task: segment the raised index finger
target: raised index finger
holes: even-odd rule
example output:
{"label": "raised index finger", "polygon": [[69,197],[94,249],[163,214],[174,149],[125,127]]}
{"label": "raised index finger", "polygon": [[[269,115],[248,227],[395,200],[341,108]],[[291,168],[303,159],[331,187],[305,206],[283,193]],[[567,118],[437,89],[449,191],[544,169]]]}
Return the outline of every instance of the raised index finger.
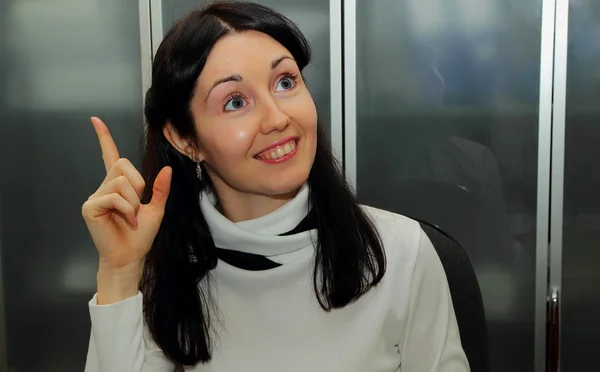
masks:
{"label": "raised index finger", "polygon": [[91,120],[99,140],[102,152],[102,154],[107,174],[115,163],[120,157],[117,148],[107,127],[100,119],[96,117],[92,117]]}

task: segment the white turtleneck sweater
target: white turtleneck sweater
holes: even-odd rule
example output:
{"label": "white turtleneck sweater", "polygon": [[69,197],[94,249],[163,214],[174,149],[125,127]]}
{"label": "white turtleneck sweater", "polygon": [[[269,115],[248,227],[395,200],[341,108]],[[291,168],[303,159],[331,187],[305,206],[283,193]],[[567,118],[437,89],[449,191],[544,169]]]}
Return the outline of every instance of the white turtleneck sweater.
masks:
{"label": "white turtleneck sweater", "polygon": [[[201,205],[217,247],[263,255],[283,265],[276,268],[262,271],[246,271],[220,261],[213,273],[213,293],[218,307],[219,325],[212,360],[207,364],[188,367],[185,371],[208,372],[433,372],[462,372],[470,370],[462,347],[445,274],[436,252],[418,224],[408,218],[380,210],[363,207],[373,220],[380,234],[387,256],[387,270],[381,283],[355,302],[341,309],[325,312],[317,302],[312,285],[314,246],[311,238],[315,230],[287,236],[278,235],[293,229],[307,214],[308,190],[305,186],[295,198],[276,211],[257,219],[236,223],[231,222],[216,210],[213,199],[204,194]],[[89,304],[92,328],[85,372],[172,372],[174,366],[152,340],[145,328],[142,310],[142,294],[111,305],[97,305],[95,295]]]}

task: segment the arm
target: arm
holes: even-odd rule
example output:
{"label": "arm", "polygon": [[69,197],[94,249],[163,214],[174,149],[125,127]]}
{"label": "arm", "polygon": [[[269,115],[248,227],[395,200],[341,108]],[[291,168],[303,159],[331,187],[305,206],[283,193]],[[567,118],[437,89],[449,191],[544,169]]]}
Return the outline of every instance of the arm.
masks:
{"label": "arm", "polygon": [[404,341],[401,345],[402,364],[401,368],[402,372],[465,372],[470,370],[468,362],[462,348],[459,332],[447,281],[443,267],[435,250],[425,233],[420,231],[419,246],[412,279],[407,323]]}
{"label": "arm", "polygon": [[145,259],[161,226],[170,189],[172,171],[171,167],[164,167],[154,179],[151,201],[142,205],[141,200],[146,184],[144,179],[130,161],[121,157],[106,125],[97,117],[91,119],[100,144],[107,174],[101,185],[82,206],[82,214],[99,255],[99,268],[97,278],[97,294],[89,304],[92,325],[92,329],[85,372],[165,372],[173,369],[173,365],[167,361],[162,352],[150,342],[145,342],[142,303],[142,297],[138,289]]}
{"label": "arm", "polygon": [[139,292],[137,295],[116,303],[108,305],[97,305],[97,295],[90,301],[89,305],[92,327],[85,372],[161,372],[174,371],[175,366],[154,343],[149,335],[145,335],[142,307],[142,296]]}

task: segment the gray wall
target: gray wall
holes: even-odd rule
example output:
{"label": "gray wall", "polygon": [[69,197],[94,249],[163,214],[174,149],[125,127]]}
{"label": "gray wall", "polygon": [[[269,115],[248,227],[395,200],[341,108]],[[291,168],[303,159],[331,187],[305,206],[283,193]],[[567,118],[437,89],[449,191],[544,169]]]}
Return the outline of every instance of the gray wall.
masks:
{"label": "gray wall", "polygon": [[110,127],[123,156],[136,160],[142,125],[142,107],[138,2],[114,0],[56,0],[36,1],[0,0],[0,115],[0,157],[2,164],[0,176],[2,281],[6,324],[7,358],[10,372],[65,371],[83,371],[90,327],[87,303],[95,291],[97,255],[81,216],[81,205],[98,186],[104,175],[100,150],[88,117],[101,116]]}

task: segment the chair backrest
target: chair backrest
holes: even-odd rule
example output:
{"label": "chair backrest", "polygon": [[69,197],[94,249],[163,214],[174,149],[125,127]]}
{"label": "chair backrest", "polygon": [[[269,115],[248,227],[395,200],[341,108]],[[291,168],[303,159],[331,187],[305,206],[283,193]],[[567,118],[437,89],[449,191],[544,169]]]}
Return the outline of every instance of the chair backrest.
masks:
{"label": "chair backrest", "polygon": [[445,271],[447,278],[459,329],[463,348],[468,359],[472,372],[489,372],[489,354],[486,322],[483,302],[477,278],[468,256],[462,248],[456,241],[433,225],[424,222],[420,222],[422,228],[429,238],[437,252]]}
{"label": "chair backrest", "polygon": [[500,221],[501,217],[488,209],[476,195],[459,186],[435,180],[419,179],[399,179],[382,186],[379,195],[385,195],[385,201],[378,203],[366,203],[374,206],[407,216],[419,221],[424,221],[437,227],[458,242],[467,253],[477,273],[489,264],[498,264],[509,265],[509,258],[511,254],[507,243],[509,239],[507,232],[502,229]]}

